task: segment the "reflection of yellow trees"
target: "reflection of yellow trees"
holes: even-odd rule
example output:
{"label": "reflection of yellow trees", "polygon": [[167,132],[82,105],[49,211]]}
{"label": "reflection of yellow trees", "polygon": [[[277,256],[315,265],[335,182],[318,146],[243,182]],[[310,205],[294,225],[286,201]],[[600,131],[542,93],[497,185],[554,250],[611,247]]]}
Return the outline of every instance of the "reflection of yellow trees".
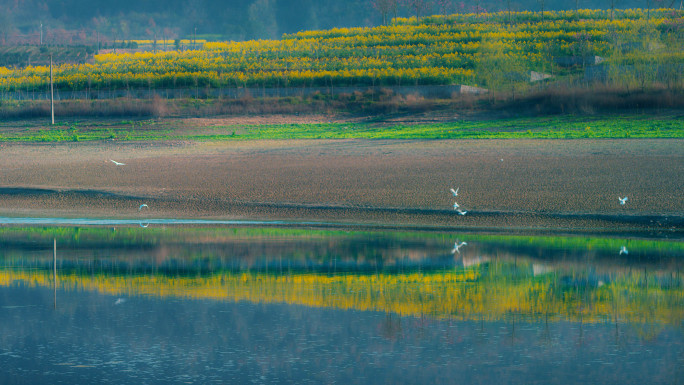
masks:
{"label": "reflection of yellow trees", "polygon": [[[114,276],[100,273],[92,275],[61,274],[58,285],[68,290],[84,290],[119,296],[179,297],[184,298],[295,304],[308,306],[388,312],[412,316],[426,315],[441,318],[498,320],[515,314],[533,318],[550,316],[556,319],[581,320],[585,322],[616,320],[621,322],[679,324],[684,320],[684,291],[681,277],[671,278],[677,281],[666,287],[647,283],[658,277],[634,273],[623,274],[612,282],[598,287],[572,285],[564,287],[553,274],[541,278],[525,279],[513,279],[506,275],[483,274],[477,270],[468,269],[429,273],[389,274],[380,273],[372,275],[356,274],[336,275],[302,274],[281,275],[249,272],[241,273],[221,273],[204,277],[171,277],[162,275]],[[49,272],[33,271],[1,271],[0,284],[5,287],[21,280],[30,286],[50,286],[52,282]]]}

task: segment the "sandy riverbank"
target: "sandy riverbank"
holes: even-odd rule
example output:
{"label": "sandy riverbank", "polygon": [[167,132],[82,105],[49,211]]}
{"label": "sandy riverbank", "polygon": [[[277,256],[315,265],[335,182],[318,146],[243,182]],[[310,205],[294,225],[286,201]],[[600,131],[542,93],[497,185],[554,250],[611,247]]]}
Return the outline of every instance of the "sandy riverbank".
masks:
{"label": "sandy riverbank", "polygon": [[[684,141],[680,140],[353,140],[300,140],[296,141],[256,141],[208,143],[180,142],[110,142],[54,144],[3,144],[0,148],[0,214],[14,216],[162,217],[240,219],[283,219],[462,229],[498,229],[541,228],[561,231],[654,232],[680,238],[684,222]],[[453,209],[454,198],[468,212],[466,216],[457,215]],[[138,213],[138,205],[146,202],[151,210]],[[459,197],[453,198],[448,190],[459,186]],[[629,196],[627,205],[619,205],[618,196]],[[127,164],[118,167],[109,158]]]}

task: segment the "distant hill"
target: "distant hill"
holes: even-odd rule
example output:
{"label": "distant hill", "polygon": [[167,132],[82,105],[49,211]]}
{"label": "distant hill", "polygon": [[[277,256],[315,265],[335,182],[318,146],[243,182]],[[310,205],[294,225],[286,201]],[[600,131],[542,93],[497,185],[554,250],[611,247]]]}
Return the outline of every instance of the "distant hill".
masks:
{"label": "distant hill", "polygon": [[[98,41],[107,41],[131,39],[172,39],[211,35],[217,40],[277,39],[284,33],[342,27],[375,26],[382,24],[382,15],[374,5],[379,0],[230,0],[84,0],[0,0],[0,44],[38,44],[42,41],[49,44],[94,44]],[[389,11],[388,17],[398,16],[403,17],[444,13],[493,12],[510,8],[514,11],[531,10],[556,10],[580,8],[587,9],[605,9],[613,5],[622,8],[669,7],[677,6],[682,0],[523,0],[513,1],[493,0],[461,1],[413,0],[406,2]]]}

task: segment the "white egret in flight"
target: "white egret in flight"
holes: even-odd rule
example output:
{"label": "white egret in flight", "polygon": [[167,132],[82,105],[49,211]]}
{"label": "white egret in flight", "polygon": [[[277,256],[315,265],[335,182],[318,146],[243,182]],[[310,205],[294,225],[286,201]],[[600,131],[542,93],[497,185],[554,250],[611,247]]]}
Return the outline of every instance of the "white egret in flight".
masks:
{"label": "white egret in flight", "polygon": [[467,243],[465,242],[460,242],[460,244],[457,240],[454,245],[454,248],[452,249],[452,253],[459,253],[460,255],[460,251],[459,249],[463,246],[467,245]]}
{"label": "white egret in flight", "polygon": [[462,209],[457,209],[458,214],[462,215],[466,215],[467,211],[461,210]]}
{"label": "white egret in flight", "polygon": [[460,206],[457,202],[454,202],[454,210],[458,209]]}
{"label": "white egret in flight", "polygon": [[122,166],[126,164],[124,163],[118,162],[114,160],[110,159],[111,163],[112,162],[117,166]]}
{"label": "white egret in flight", "polygon": [[629,254],[627,249],[626,246],[623,245],[620,250],[619,255],[623,255],[622,254],[628,255]]}
{"label": "white egret in flight", "polygon": [[148,208],[150,207],[146,204],[142,204],[140,205],[138,210],[140,211],[144,208],[146,207]]}
{"label": "white egret in flight", "polygon": [[621,205],[625,205],[627,200],[628,200],[628,197],[626,196],[623,198],[618,197],[619,200]]}
{"label": "white egret in flight", "polygon": [[459,188],[458,187],[455,191],[452,187],[450,190],[452,192],[453,196],[458,196],[458,192]]}

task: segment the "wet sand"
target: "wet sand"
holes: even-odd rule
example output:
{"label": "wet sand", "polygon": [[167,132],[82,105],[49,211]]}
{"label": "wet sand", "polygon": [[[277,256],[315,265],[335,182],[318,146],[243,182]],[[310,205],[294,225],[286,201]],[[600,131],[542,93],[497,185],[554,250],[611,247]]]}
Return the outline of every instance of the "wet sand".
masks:
{"label": "wet sand", "polygon": [[[520,230],[657,234],[681,239],[684,225],[684,140],[329,140],[197,142],[110,142],[54,144],[3,144],[0,148],[0,214],[5,216],[66,217],[244,219],[312,221],[392,227],[455,229]],[[467,213],[459,216],[453,209],[455,199]],[[459,196],[454,198],[448,190],[459,186]],[[617,197],[629,196],[628,204],[620,205]],[[150,209],[138,212],[139,204],[148,203]],[[117,166],[108,159],[124,162],[126,166]]]}

